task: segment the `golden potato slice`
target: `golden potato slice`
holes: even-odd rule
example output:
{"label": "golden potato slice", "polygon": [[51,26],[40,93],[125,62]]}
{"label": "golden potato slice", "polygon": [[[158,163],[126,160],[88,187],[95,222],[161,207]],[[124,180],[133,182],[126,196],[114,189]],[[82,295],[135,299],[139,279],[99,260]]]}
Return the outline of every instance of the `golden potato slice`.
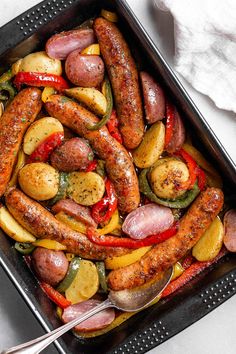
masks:
{"label": "golden potato slice", "polygon": [[0,226],[5,233],[10,237],[16,241],[19,242],[33,242],[37,239],[19,224],[13,217],[9,212],[6,207],[5,208],[4,206],[0,208]]}
{"label": "golden potato slice", "polygon": [[58,133],[59,132],[63,133],[64,131],[63,127],[59,120],[55,118],[51,117],[44,117],[34,122],[28,129],[24,137],[23,147],[23,151],[27,154],[29,155],[36,149],[38,145],[48,137],[54,133]]}
{"label": "golden potato slice", "polygon": [[150,175],[150,183],[153,191],[158,197],[166,199],[174,199],[182,195],[186,190],[177,188],[188,181],[189,175],[189,171],[187,165],[182,161],[171,157],[159,159],[155,165],[151,168]]}
{"label": "golden potato slice", "polygon": [[153,247],[149,246],[146,246],[148,247],[142,247],[138,249],[134,250],[130,253],[125,255],[111,258],[106,258],[105,263],[105,267],[108,269],[116,269],[127,266],[137,261],[146,253]]}
{"label": "golden potato slice", "polygon": [[81,54],[94,55],[100,55],[100,47],[98,43],[94,44],[92,44],[82,50]]}
{"label": "golden potato slice", "polygon": [[101,11],[101,16],[105,18],[107,20],[111,22],[116,22],[118,21],[118,17],[116,13],[114,12],[112,12],[107,10],[103,9]]}
{"label": "golden potato slice", "polygon": [[96,266],[93,262],[85,260],[81,260],[79,264],[79,268],[75,277],[69,288],[65,292],[66,299],[72,302],[72,304],[78,303],[90,299],[98,291],[99,285],[99,278]]}
{"label": "golden potato slice", "polygon": [[19,65],[18,71],[22,72],[33,72],[48,73],[57,75],[61,75],[62,73],[62,68],[61,61],[57,59],[53,59],[48,56],[45,51],[41,51],[39,52],[31,53],[22,59]]}
{"label": "golden potato slice", "polygon": [[90,87],[87,88],[83,87],[75,87],[77,88],[66,89],[65,92],[69,97],[72,97],[76,99],[86,105],[90,110],[96,114],[100,115],[104,115],[106,113],[107,107],[107,101],[105,97],[101,92],[94,88]]}
{"label": "golden potato slice", "polygon": [[105,191],[105,184],[103,178],[95,172],[74,172],[69,174],[68,180],[69,184],[68,189],[68,195],[77,203],[82,205],[89,206],[94,204],[101,200]]}
{"label": "golden potato slice", "polygon": [[192,255],[199,261],[209,261],[215,258],[221,249],[223,244],[224,230],[223,225],[219,217],[216,217],[210,226],[203,235],[193,248],[192,251]]}
{"label": "golden potato slice", "polygon": [[49,165],[48,164],[39,162],[40,163],[33,163],[25,165],[19,172],[18,179],[20,186],[25,193],[32,198],[38,200],[47,200],[53,198],[57,194],[59,186],[59,172]]}
{"label": "golden potato slice", "polygon": [[153,124],[149,130],[144,134],[144,137],[140,145],[134,150],[133,155],[134,162],[137,167],[142,168],[147,168],[154,164],[158,159],[162,153],[164,149],[165,137],[165,127],[162,122],[158,121],[157,123]]}

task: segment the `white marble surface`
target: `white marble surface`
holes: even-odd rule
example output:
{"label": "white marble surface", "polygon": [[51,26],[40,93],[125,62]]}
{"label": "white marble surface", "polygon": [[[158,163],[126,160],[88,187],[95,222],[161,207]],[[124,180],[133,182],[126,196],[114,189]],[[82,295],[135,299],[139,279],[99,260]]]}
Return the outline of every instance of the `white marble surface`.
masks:
{"label": "white marble surface", "polygon": [[[148,354],[181,354],[185,353],[192,354],[222,354],[223,352],[227,354],[234,354],[236,349],[236,338],[235,334],[236,326],[236,295],[207,316],[150,352]],[[40,335],[43,333],[42,329],[28,309],[19,295],[2,270],[0,268],[0,280],[1,284],[0,301],[0,350],[7,347],[15,345]],[[140,1],[134,0],[127,0],[135,13],[154,41],[159,47],[162,53],[171,66],[173,66],[174,43],[173,42],[173,24],[170,16],[156,11],[151,7],[151,1],[145,0]],[[236,151],[235,147],[236,127],[236,117],[231,113],[216,109],[213,103],[205,96],[197,92],[186,83],[183,78],[179,77],[182,83],[189,93],[228,152],[236,164]],[[1,0],[0,26],[39,2],[38,0]],[[43,352],[49,354],[53,354],[57,352],[52,347]]]}

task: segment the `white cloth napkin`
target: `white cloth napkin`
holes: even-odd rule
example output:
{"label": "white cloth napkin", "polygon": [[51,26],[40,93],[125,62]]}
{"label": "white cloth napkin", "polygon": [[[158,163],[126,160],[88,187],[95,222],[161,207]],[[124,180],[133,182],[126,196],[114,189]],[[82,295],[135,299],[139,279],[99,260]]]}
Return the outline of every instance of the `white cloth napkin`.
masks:
{"label": "white cloth napkin", "polygon": [[172,14],[174,21],[175,51],[175,69],[196,89],[204,94],[208,95],[215,103],[217,107],[236,112],[236,0],[153,0],[156,6],[163,11],[168,11]]}

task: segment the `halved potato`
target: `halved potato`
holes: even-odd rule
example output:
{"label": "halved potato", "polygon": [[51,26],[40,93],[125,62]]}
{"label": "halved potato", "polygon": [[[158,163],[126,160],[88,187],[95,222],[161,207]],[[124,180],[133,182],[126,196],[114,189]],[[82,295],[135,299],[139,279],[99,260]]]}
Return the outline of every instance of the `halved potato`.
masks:
{"label": "halved potato", "polygon": [[62,68],[61,61],[57,59],[53,59],[48,56],[45,51],[42,51],[38,52],[32,53],[23,58],[19,64],[19,66],[18,71],[29,72],[33,72],[48,73],[57,75],[61,75],[62,73]]}
{"label": "halved potato", "polygon": [[105,267],[108,269],[116,269],[127,266],[137,261],[146,253],[153,247],[149,246],[146,246],[148,247],[142,247],[138,249],[131,251],[131,253],[121,256],[110,258],[106,258],[105,263]]}
{"label": "halved potato", "polygon": [[72,97],[76,99],[86,105],[90,110],[99,115],[103,115],[106,113],[107,107],[107,101],[105,97],[101,92],[94,88],[90,87],[86,88],[87,87],[75,87],[77,88],[66,89],[65,92],[69,97]]}
{"label": "halved potato", "polygon": [[44,117],[34,122],[28,129],[24,137],[23,147],[23,151],[27,154],[30,155],[37,147],[41,142],[51,135],[51,134],[60,132],[63,133],[64,131],[63,127],[59,120],[55,118],[51,117]]}
{"label": "halved potato", "polygon": [[89,206],[94,204],[101,200],[105,191],[105,184],[103,178],[95,172],[73,172],[69,174],[68,180],[69,184],[67,192],[70,197],[77,203],[82,205]]}
{"label": "halved potato", "polygon": [[18,176],[18,180],[21,188],[24,192],[32,198],[38,200],[47,200],[53,198],[57,194],[59,187],[59,172],[49,165],[45,163],[39,162],[37,163],[33,163],[25,165],[19,172]]}
{"label": "halved potato", "polygon": [[33,242],[37,239],[19,224],[13,217],[9,212],[6,207],[2,206],[0,209],[0,226],[5,233],[10,237],[16,241],[19,242]]}
{"label": "halved potato", "polygon": [[75,277],[69,288],[66,289],[65,294],[66,298],[74,304],[80,302],[87,300],[93,296],[98,291],[99,285],[99,278],[96,266],[93,262],[85,260],[81,260],[79,264],[79,268]]}
{"label": "halved potato", "polygon": [[162,153],[164,149],[165,137],[165,127],[162,122],[158,121],[157,123],[153,124],[149,130],[144,134],[144,137],[140,145],[134,150],[133,155],[134,162],[137,167],[142,168],[147,168],[154,164],[158,159]]}
{"label": "halved potato", "polygon": [[94,44],[92,44],[85,48],[81,51],[81,54],[94,55],[100,55],[100,47],[98,43]]}
{"label": "halved potato", "polygon": [[199,261],[209,261],[213,259],[217,256],[221,249],[223,244],[224,232],[224,228],[222,223],[219,217],[216,217],[204,234],[192,249],[192,255]]}

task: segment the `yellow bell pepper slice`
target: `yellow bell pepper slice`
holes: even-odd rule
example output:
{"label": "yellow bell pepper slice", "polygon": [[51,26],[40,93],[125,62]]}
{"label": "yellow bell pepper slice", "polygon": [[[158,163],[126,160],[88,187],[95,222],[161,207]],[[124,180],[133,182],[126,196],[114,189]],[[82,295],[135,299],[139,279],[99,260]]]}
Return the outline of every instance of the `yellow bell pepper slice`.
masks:
{"label": "yellow bell pepper slice", "polygon": [[98,43],[96,44],[92,44],[85,48],[81,51],[81,54],[94,55],[100,55],[100,47]]}
{"label": "yellow bell pepper slice", "polygon": [[120,223],[118,222],[120,221],[118,209],[116,209],[111,218],[108,224],[102,228],[97,230],[98,234],[103,235],[110,233],[114,230],[116,229],[120,229],[121,227]]}
{"label": "yellow bell pepper slice", "polygon": [[86,225],[70,216],[64,212],[61,211],[55,215],[56,219],[62,222],[68,226],[75,231],[82,232],[80,233],[86,234],[86,233],[87,228]]}
{"label": "yellow bell pepper slice", "polygon": [[66,250],[66,246],[54,240],[48,239],[39,239],[31,244],[35,245],[33,246],[46,248],[48,249],[58,251],[62,251]]}
{"label": "yellow bell pepper slice", "polygon": [[22,149],[20,149],[18,155],[17,162],[13,173],[10,181],[8,185],[10,187],[11,187],[17,184],[17,180],[19,171],[25,164],[26,159],[25,156],[25,155]]}
{"label": "yellow bell pepper slice", "polygon": [[171,278],[171,282],[172,281],[177,278],[184,272],[184,268],[182,266],[180,262],[178,262],[174,264],[173,269],[173,273]]}
{"label": "yellow bell pepper slice", "polygon": [[105,261],[105,267],[108,269],[116,269],[127,266],[137,261],[146,253],[152,248],[152,246],[148,246],[146,247],[142,247],[138,249],[133,250],[131,253],[121,256],[110,258],[106,258]]}
{"label": "yellow bell pepper slice", "polygon": [[19,242],[34,242],[36,239],[33,235],[21,226],[13,217],[9,212],[6,207],[2,206],[0,209],[0,226],[5,233],[10,237],[16,241]]}
{"label": "yellow bell pepper slice", "polygon": [[182,147],[183,149],[189,153],[201,168],[205,171],[207,179],[207,184],[211,187],[215,187],[222,188],[223,182],[222,184],[222,179],[218,172],[215,169],[204,157],[195,147],[190,144],[186,143],[184,143]]}
{"label": "yellow bell pepper slice", "polygon": [[41,98],[44,103],[48,101],[50,96],[56,93],[56,90],[52,87],[45,87],[43,90],[41,97]]}
{"label": "yellow bell pepper slice", "polygon": [[114,12],[109,11],[104,9],[102,9],[101,12],[101,16],[107,20],[111,22],[116,22],[118,21],[118,17],[116,13]]}
{"label": "yellow bell pepper slice", "polygon": [[65,255],[68,261],[71,262],[72,260],[75,256],[73,253],[65,253]]}

